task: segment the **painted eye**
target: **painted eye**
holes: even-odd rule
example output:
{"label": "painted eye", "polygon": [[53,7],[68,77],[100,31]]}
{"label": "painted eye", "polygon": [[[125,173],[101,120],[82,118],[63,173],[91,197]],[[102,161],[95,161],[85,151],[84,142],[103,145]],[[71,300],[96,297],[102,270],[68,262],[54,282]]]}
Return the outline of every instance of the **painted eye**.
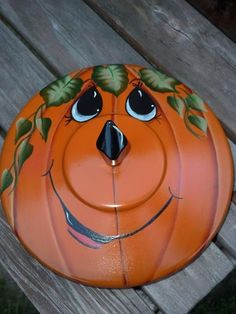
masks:
{"label": "painted eye", "polygon": [[73,105],[71,111],[71,115],[74,120],[80,122],[84,122],[89,120],[93,118],[99,114],[101,112],[102,108],[102,98],[100,94],[95,87],[93,87],[89,89],[79,98],[76,101]]}
{"label": "painted eye", "polygon": [[148,94],[141,89],[137,87],[128,95],[126,102],[126,110],[129,114],[130,115],[135,118],[142,121],[149,121],[155,117],[157,112],[157,110],[156,106],[154,102]]}

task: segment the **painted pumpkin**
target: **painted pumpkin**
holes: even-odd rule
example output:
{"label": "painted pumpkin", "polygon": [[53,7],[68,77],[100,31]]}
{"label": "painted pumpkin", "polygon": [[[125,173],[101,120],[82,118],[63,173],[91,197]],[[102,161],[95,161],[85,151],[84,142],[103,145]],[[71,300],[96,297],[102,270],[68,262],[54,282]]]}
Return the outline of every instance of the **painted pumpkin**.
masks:
{"label": "painted pumpkin", "polygon": [[77,71],[52,83],[31,99],[19,114],[8,133],[1,157],[1,199],[9,223],[22,243],[37,259],[56,272],[84,284],[102,287],[128,287],[141,285],[160,279],[181,269],[196,257],[209,243],[219,228],[226,214],[232,190],[232,163],[230,151],[222,129],[214,115],[201,98],[184,85],[157,69],[148,69],[133,65],[104,65]]}

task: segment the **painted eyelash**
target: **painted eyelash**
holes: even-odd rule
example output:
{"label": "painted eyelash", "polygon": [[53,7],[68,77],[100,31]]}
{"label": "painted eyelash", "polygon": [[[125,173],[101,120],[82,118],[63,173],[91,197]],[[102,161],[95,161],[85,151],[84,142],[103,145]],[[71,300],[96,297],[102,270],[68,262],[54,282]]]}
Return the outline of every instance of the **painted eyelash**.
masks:
{"label": "painted eyelash", "polygon": [[64,117],[66,121],[65,122],[66,127],[73,119],[71,115],[72,114],[68,115],[65,115]]}
{"label": "painted eyelash", "polygon": [[131,82],[130,80],[128,84],[131,84],[135,87],[143,88],[141,87],[144,85],[142,81],[138,78],[135,78],[131,80]]}
{"label": "painted eyelash", "polygon": [[160,124],[161,123],[162,115],[160,112],[156,117],[155,117],[158,123]]}
{"label": "painted eyelash", "polygon": [[[67,115],[64,116],[64,117],[66,121],[65,122],[66,127],[72,120],[74,120],[71,114]],[[161,123],[162,116],[160,112],[156,117],[155,117],[159,124],[160,123]]]}

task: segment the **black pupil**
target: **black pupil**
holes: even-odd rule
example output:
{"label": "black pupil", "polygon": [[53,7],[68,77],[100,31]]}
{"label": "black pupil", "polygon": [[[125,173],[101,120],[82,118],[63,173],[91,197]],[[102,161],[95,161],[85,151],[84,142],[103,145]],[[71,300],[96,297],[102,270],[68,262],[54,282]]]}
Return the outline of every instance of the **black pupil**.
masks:
{"label": "black pupil", "polygon": [[93,115],[101,111],[102,107],[102,98],[100,94],[97,90],[95,87],[89,89],[78,99],[77,104],[77,110],[79,114],[84,115]]}
{"label": "black pupil", "polygon": [[138,87],[137,87],[130,93],[129,98],[129,103],[132,110],[138,114],[143,115],[149,114],[154,109],[155,105],[153,101],[149,95]]}

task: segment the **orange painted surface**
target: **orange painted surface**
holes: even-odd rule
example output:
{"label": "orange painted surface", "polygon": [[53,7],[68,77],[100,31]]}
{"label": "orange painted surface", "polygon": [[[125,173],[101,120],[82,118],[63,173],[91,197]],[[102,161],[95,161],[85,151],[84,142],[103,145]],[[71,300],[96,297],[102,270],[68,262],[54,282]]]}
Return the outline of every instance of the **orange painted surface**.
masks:
{"label": "orange painted surface", "polygon": [[[34,131],[30,137],[29,143],[33,145],[33,152],[20,169],[15,188],[9,187],[2,192],[1,199],[8,222],[23,244],[36,258],[55,272],[84,284],[102,287],[116,287],[121,288],[141,285],[158,280],[181,269],[196,257],[207,246],[218,230],[226,215],[232,191],[232,159],[228,144],[221,126],[209,107],[205,104],[207,111],[200,112],[192,110],[207,121],[207,130],[205,134],[194,126],[191,128],[201,136],[194,136],[187,128],[182,117],[167,103],[167,98],[172,92],[156,92],[144,84],[139,86],[151,97],[156,106],[158,115],[149,121],[141,121],[129,115],[126,109],[126,101],[135,86],[130,82],[124,91],[117,96],[96,86],[102,98],[102,110],[97,116],[86,122],[71,121],[66,125],[65,118],[70,112],[75,101],[89,89],[93,68],[82,70],[79,76],[85,82],[79,93],[71,100],[63,105],[44,108],[43,115],[52,121],[47,141],[43,141],[39,132]],[[126,137],[128,141],[128,148],[119,165],[113,167],[107,163],[102,153],[96,148],[96,142],[107,120],[113,121]],[[15,139],[16,131],[16,120],[29,117],[45,102],[39,93],[22,109],[9,131],[4,144],[0,164],[0,173],[11,167],[16,149]],[[104,243],[77,231],[69,223],[72,216],[88,230],[103,236],[108,241],[108,236],[114,236],[111,241]],[[137,78],[136,71],[141,69],[137,66],[126,66],[129,82]],[[175,87],[179,95],[183,97],[192,92],[181,83]],[[70,75],[75,76],[77,71]]]}

